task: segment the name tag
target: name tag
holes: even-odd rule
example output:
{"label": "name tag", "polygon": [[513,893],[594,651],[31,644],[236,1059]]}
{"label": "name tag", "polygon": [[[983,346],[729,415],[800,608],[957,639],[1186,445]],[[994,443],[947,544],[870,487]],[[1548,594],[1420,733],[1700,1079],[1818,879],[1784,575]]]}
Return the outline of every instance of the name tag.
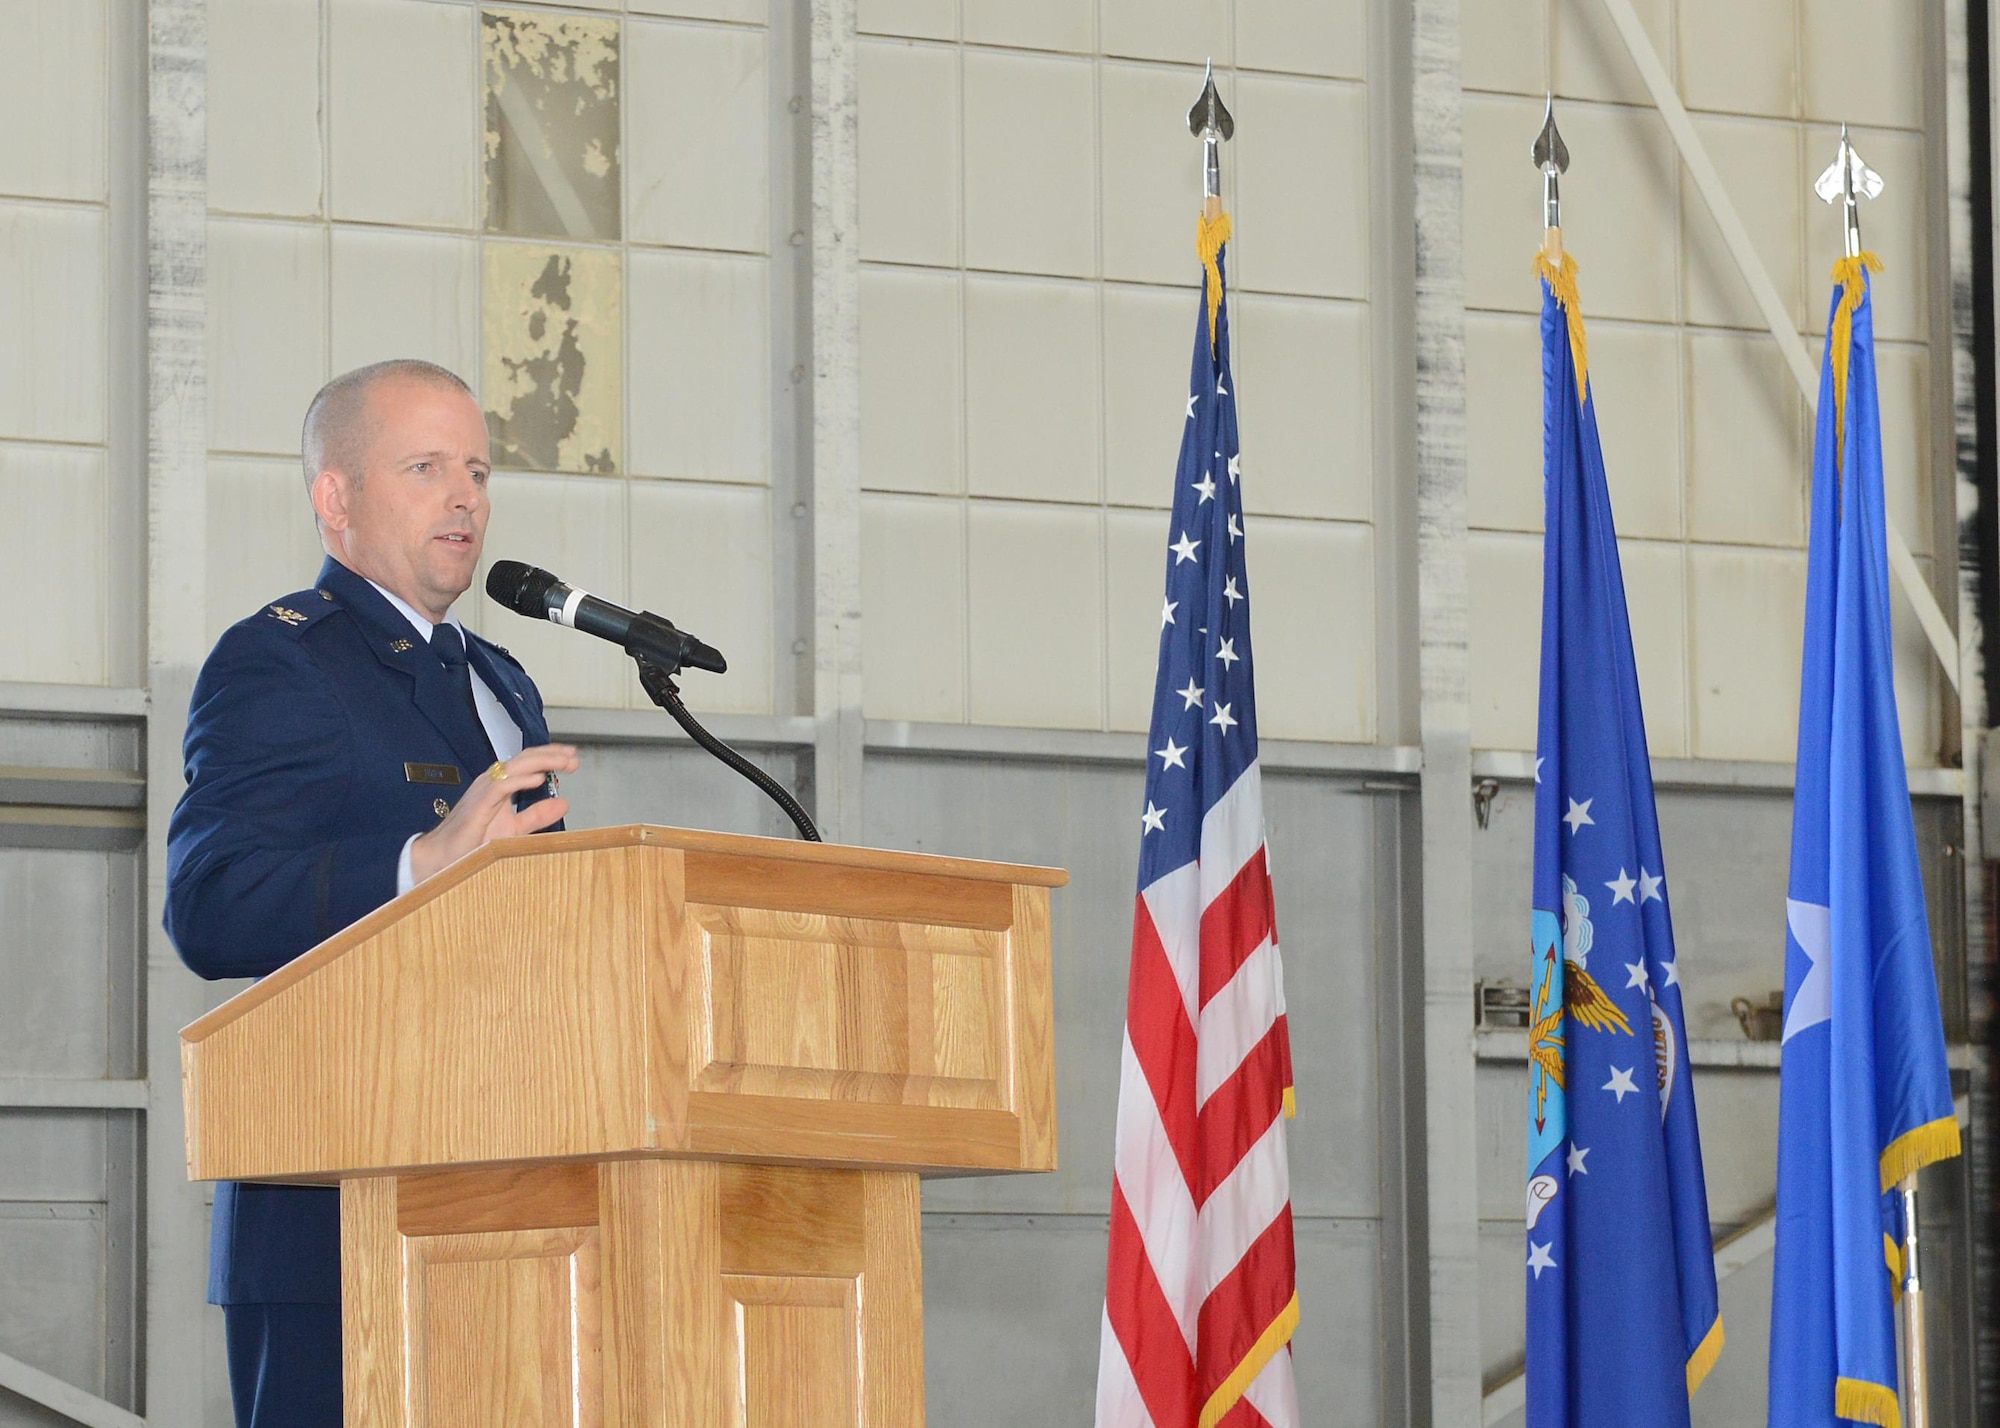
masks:
{"label": "name tag", "polygon": [[462,782],[461,772],[456,766],[444,764],[404,762],[406,781],[419,784],[456,786]]}

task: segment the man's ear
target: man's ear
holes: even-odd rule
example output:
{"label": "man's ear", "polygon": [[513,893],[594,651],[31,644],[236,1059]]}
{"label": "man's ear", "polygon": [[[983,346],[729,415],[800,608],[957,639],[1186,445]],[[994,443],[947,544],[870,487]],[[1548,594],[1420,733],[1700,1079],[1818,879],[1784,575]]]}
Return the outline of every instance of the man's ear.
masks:
{"label": "man's ear", "polygon": [[311,502],[321,527],[327,531],[343,531],[348,528],[351,520],[349,505],[351,495],[346,478],[338,471],[327,469],[320,472],[310,487]]}

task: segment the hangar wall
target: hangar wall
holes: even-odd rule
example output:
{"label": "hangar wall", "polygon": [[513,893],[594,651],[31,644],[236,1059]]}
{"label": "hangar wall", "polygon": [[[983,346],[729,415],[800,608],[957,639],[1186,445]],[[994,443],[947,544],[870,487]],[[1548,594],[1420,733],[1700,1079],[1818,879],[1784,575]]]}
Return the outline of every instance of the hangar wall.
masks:
{"label": "hangar wall", "polygon": [[[1209,56],[1240,129],[1224,155],[1272,838],[1303,1108],[1292,1135],[1301,1260],[1300,1385],[1311,1422],[1473,1422],[1519,1360],[1519,1057],[1504,1032],[1474,1029],[1472,980],[1519,981],[1536,624],[1539,438],[1530,259],[1540,188],[1525,153],[1550,88],[1576,162],[1564,186],[1568,242],[1580,261],[1690,998],[1717,1232],[1754,1224],[1770,1198],[1775,1076],[1726,1009],[1777,984],[1803,559],[1804,409],[1596,0],[805,0],[639,0],[482,6],[451,0],[0,0],[19,79],[0,100],[0,501],[0,556],[59,601],[0,643],[0,1352],[161,1423],[228,1422],[217,1314],[200,1310],[205,1197],[180,1182],[174,1029],[233,988],[194,983],[156,930],[163,830],[192,670],[220,628],[310,579],[318,558],[296,463],[298,417],[326,375],[390,354],[426,355],[466,374],[509,440],[488,547],[677,618],[729,652],[732,675],[688,694],[854,841],[1068,865],[1056,917],[1062,1172],[1045,1179],[934,1185],[926,1201],[930,1403],[939,1424],[1081,1420],[1090,1397],[1155,608],[1188,336],[1198,152],[1182,117]],[[1948,610],[1958,609],[1965,254],[1948,98],[1966,94],[1945,5],[1655,0],[1639,8],[1810,348],[1819,335],[1837,222],[1806,194],[1841,117],[1890,186],[1862,220],[1879,251],[1890,507]],[[776,812],[666,731],[613,654],[471,599],[466,618],[524,656],[587,762],[570,786],[581,824],[647,819],[779,834]],[[1980,916],[1958,704],[1901,604],[1899,687],[1956,1056],[1983,1075]],[[1932,1173],[1941,1422],[1973,1421],[1969,1183],[1962,1168]],[[1759,1423],[1768,1256],[1725,1282],[1730,1345],[1698,1421]],[[1460,661],[1469,772],[1495,784],[1484,828],[1438,737],[1444,703],[1423,670],[1441,642]],[[0,1424],[67,1421],[0,1387]]]}

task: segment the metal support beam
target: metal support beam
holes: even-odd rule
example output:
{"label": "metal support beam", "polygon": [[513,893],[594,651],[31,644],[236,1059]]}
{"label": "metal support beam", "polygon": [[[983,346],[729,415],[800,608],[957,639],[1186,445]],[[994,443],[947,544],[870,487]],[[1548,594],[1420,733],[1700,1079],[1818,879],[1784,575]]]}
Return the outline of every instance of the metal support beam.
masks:
{"label": "metal support beam", "polygon": [[[1819,375],[1725,188],[1630,0],[1603,0],[1669,131],[1686,166],[1720,230],[1804,396],[1809,411],[1817,408]],[[1887,526],[1889,564],[1955,692],[1960,688],[1958,640],[1933,591],[1926,582],[1901,531],[1890,521]]]}
{"label": "metal support beam", "polygon": [[857,0],[810,0],[810,139],[812,186],[812,437],[811,502],[814,597],[814,813],[828,842],[857,842],[862,836],[861,797],[863,736],[860,547],[858,88]]}
{"label": "metal support beam", "polygon": [[1462,198],[1463,145],[1459,0],[1414,0],[1412,7],[1412,113],[1413,129],[1419,732],[1423,769],[1420,779],[1422,1002],[1422,1089],[1406,1103],[1421,1116],[1426,1292],[1410,1308],[1427,1319],[1429,1404],[1413,1406],[1412,1418],[1442,1428],[1478,1423],[1481,1383],[1478,1295],[1469,1291],[1479,1273],[1474,1029],[1467,999],[1473,987],[1471,753],[1468,654],[1465,335]]}
{"label": "metal support beam", "polygon": [[143,1110],[148,1106],[149,1082],[141,1079],[109,1079],[54,1077],[0,1077],[0,1109],[98,1109]]}

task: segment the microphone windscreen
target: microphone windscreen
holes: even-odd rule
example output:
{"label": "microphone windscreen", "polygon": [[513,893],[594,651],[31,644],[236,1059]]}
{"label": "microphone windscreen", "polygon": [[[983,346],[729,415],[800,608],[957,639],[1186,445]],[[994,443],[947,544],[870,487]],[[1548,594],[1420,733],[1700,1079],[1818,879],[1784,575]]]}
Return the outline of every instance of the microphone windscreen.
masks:
{"label": "microphone windscreen", "polygon": [[517,561],[504,560],[493,563],[485,585],[488,596],[505,607],[532,619],[546,619],[548,613],[547,596],[560,582],[552,573]]}

